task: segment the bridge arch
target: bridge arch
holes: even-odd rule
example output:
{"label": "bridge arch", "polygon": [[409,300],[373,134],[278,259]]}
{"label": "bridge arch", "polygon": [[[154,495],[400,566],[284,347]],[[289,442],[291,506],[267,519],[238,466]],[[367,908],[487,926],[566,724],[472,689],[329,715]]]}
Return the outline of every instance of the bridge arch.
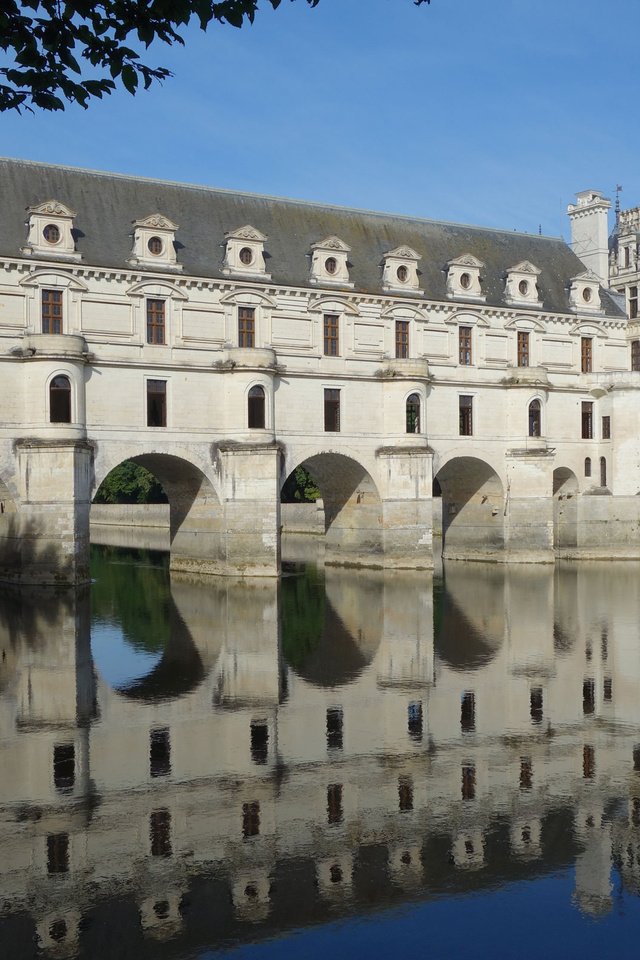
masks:
{"label": "bridge arch", "polygon": [[331,451],[322,451],[310,454],[300,459],[282,476],[281,489],[297,467],[302,466],[310,475],[319,489],[324,506],[325,540],[325,562],[331,564],[382,566],[383,544],[382,515],[382,503],[378,487],[369,470],[360,462],[351,456]]}
{"label": "bridge arch", "polygon": [[105,460],[99,463],[95,473],[95,494],[112,470],[125,461],[131,461],[144,467],[160,482],[166,494],[169,504],[170,565],[172,570],[199,573],[216,573],[224,552],[223,547],[225,524],[220,498],[210,477],[193,461],[172,453],[131,451],[127,457],[119,447],[119,455],[110,462]]}
{"label": "bridge arch", "polygon": [[454,456],[441,466],[434,478],[441,492],[442,502],[442,528],[443,544],[442,551],[444,559],[459,559],[500,560],[505,544],[505,531],[504,526],[505,504],[503,483],[496,469],[485,460],[468,456]]}

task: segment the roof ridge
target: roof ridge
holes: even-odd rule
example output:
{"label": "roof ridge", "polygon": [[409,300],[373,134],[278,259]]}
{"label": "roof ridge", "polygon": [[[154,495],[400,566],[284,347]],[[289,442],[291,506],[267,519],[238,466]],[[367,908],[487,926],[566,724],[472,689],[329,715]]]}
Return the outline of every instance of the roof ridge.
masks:
{"label": "roof ridge", "polygon": [[0,156],[0,163],[17,164],[87,174],[92,176],[170,186],[190,190],[197,190],[210,193],[264,200],[328,210],[362,214],[373,217],[400,220],[412,223],[422,223],[454,227],[481,232],[511,236],[520,236],[537,241],[541,240],[566,243],[562,237],[556,237],[512,229],[482,226],[454,221],[438,220],[431,218],[321,202],[252,192],[132,174],[119,173],[75,166]]}

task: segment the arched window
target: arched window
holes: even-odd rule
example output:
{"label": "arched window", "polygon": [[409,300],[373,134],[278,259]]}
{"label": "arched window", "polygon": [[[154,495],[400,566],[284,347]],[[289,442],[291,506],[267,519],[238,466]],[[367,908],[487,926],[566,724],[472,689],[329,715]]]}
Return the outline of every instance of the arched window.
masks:
{"label": "arched window", "polygon": [[265,390],[260,386],[255,386],[250,389],[248,396],[248,427],[254,429],[265,429]]}
{"label": "arched window", "polygon": [[528,432],[530,437],[541,437],[541,405],[540,400],[535,399],[529,404],[528,413]]}
{"label": "arched window", "polygon": [[406,433],[420,433],[420,399],[419,395],[414,393],[407,398],[406,405]]}
{"label": "arched window", "polygon": [[607,471],[606,458],[601,456],[600,461],[600,487],[607,487]]}
{"label": "arched window", "polygon": [[585,477],[591,477],[591,457],[586,457],[584,464],[584,473]]}
{"label": "arched window", "polygon": [[63,375],[58,375],[51,380],[49,388],[50,408],[50,423],[71,423],[71,386],[69,378]]}

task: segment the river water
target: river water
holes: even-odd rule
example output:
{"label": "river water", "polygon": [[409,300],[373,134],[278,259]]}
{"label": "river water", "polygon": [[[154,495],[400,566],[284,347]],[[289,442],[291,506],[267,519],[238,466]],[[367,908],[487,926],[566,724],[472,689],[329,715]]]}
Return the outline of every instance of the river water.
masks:
{"label": "river water", "polygon": [[94,546],[92,588],[70,594],[3,590],[0,602],[0,957],[165,960],[229,958],[385,958],[401,954],[429,958],[637,957],[640,922],[640,569],[636,563],[513,567],[452,563],[434,576],[354,571],[291,561],[281,583],[169,579],[166,553]]}

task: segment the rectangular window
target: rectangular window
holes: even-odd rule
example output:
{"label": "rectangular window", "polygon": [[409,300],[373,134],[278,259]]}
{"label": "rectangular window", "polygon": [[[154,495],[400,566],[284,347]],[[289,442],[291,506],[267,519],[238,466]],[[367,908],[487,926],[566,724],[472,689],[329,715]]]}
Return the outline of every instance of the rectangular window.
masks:
{"label": "rectangular window", "polygon": [[167,423],[166,390],[166,381],[162,380],[146,380],[147,400],[147,427],[166,427]]}
{"label": "rectangular window", "polygon": [[409,356],[409,321],[396,321],[395,328],[395,354],[396,358],[407,359]]}
{"label": "rectangular window", "polygon": [[268,756],[268,744],[269,740],[268,725],[263,722],[252,722],[250,729],[250,744],[251,758],[254,763],[263,764],[267,762]]}
{"label": "rectangular window", "polygon": [[583,401],[581,405],[581,413],[582,439],[593,439],[593,402]]}
{"label": "rectangular window", "polygon": [[335,314],[324,314],[324,356],[339,356],[339,316]]}
{"label": "rectangular window", "polygon": [[171,756],[170,733],[168,728],[150,730],[150,776],[154,778],[169,775],[171,772]]}
{"label": "rectangular window", "polygon": [[411,777],[403,777],[399,777],[398,782],[399,811],[403,812],[413,811],[413,782]]}
{"label": "rectangular window", "polygon": [[62,334],[62,290],[42,290],[42,333],[47,334]]}
{"label": "rectangular window", "polygon": [[473,433],[473,423],[472,408],[473,400],[472,396],[461,395],[459,398],[459,434],[462,436],[471,436]]}
{"label": "rectangular window", "polygon": [[342,749],[343,745],[343,710],[339,708],[331,708],[327,709],[326,718],[326,729],[327,747],[331,749]]}
{"label": "rectangular window", "polygon": [[629,319],[638,319],[638,286],[631,286],[629,289]]}
{"label": "rectangular window", "polygon": [[528,367],[530,362],[529,343],[530,334],[526,331],[518,331],[517,336],[517,363],[518,367]]}
{"label": "rectangular window", "polygon": [[542,688],[532,688],[530,692],[530,713],[531,721],[537,724],[542,722],[543,716],[543,692]]}
{"label": "rectangular window", "polygon": [[328,786],[327,791],[327,820],[329,824],[336,824],[342,822],[343,818],[342,796],[343,790],[342,784],[333,784]]}
{"label": "rectangular window", "polygon": [[472,361],[472,327],[461,327],[459,329],[459,361],[460,365],[471,365]]}
{"label": "rectangular window", "polygon": [[150,837],[151,855],[155,857],[168,857],[172,855],[171,832],[171,815],[169,811],[164,809],[154,811],[150,815]]}
{"label": "rectangular window", "polygon": [[640,339],[636,339],[631,342],[631,371],[640,371]]}
{"label": "rectangular window", "polygon": [[422,702],[413,702],[408,705],[408,732],[410,737],[417,741],[421,741],[423,736],[423,707]]}
{"label": "rectangular window", "polygon": [[584,373],[592,372],[593,362],[593,354],[592,350],[593,344],[592,338],[586,337],[581,337],[581,371]]}
{"label": "rectangular window", "polygon": [[54,746],[53,766],[54,776],[54,784],[57,790],[64,792],[68,792],[73,789],[75,781],[75,752],[74,743],[69,744],[63,744]]}
{"label": "rectangular window", "polygon": [[340,432],[340,390],[328,388],[324,390],[324,428],[325,432]]}
{"label": "rectangular window", "polygon": [[631,251],[629,246],[625,246],[623,249],[624,257],[624,268],[629,268],[631,261],[630,255]]}
{"label": "rectangular window", "polygon": [[69,835],[66,833],[50,834],[47,837],[47,869],[49,874],[62,873],[66,873],[69,869]]}
{"label": "rectangular window", "polygon": [[610,416],[602,416],[602,439],[605,440],[611,439],[611,420]]}
{"label": "rectangular window", "polygon": [[461,701],[461,732],[471,732],[475,731],[475,696],[473,692],[468,691],[463,694]]}
{"label": "rectangular window", "polygon": [[160,345],[165,344],[165,301],[158,299],[149,299],[146,301],[147,315],[147,343]]}
{"label": "rectangular window", "polygon": [[242,808],[243,818],[243,838],[247,838],[260,835],[260,804],[256,801],[244,803]]}
{"label": "rectangular window", "polygon": [[240,347],[251,348],[255,347],[255,309],[247,307],[238,307],[238,343]]}

